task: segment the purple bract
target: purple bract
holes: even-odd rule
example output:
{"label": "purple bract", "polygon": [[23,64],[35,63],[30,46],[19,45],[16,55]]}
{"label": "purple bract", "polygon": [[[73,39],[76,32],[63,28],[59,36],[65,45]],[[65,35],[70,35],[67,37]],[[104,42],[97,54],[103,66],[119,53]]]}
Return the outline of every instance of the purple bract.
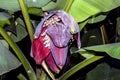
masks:
{"label": "purple bract", "polygon": [[[37,64],[41,64],[44,59],[48,65],[51,69],[53,71],[57,73],[58,73],[61,68],[62,70],[62,68],[65,64],[67,56],[68,50],[68,44],[70,40],[70,39],[74,38],[77,39],[78,47],[79,49],[81,45],[80,40],[80,38],[79,27],[77,23],[73,18],[72,16],[71,16],[67,13],[61,10],[56,10],[58,11],[51,11],[38,25],[36,29],[35,34],[34,33],[35,39],[33,41],[31,49],[31,55],[35,60]],[[46,31],[46,35],[48,35],[50,39],[50,47],[45,47],[44,40],[44,36],[41,35]]]}

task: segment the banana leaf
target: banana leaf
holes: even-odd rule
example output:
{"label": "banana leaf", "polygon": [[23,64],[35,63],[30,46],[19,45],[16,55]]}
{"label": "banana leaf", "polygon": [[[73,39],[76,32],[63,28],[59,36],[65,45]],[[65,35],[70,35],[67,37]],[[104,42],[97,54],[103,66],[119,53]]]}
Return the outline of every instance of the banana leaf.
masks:
{"label": "banana leaf", "polygon": [[[120,0],[63,0],[65,1],[61,0],[57,0],[57,2],[55,2],[57,3],[51,2],[47,5],[41,8],[44,10],[51,10],[60,9],[64,10],[69,9],[68,12],[75,18],[77,22],[81,22],[85,20],[94,15],[97,15],[102,12],[107,12],[120,6]],[[103,20],[102,18],[101,20]],[[103,16],[102,17],[103,19]]]}
{"label": "banana leaf", "polygon": [[108,54],[110,56],[117,59],[120,59],[120,43],[111,43],[111,44],[97,45],[96,46],[84,47],[83,49],[90,51],[100,52],[104,52]]}
{"label": "banana leaf", "polygon": [[8,46],[5,41],[0,41],[0,52],[1,50],[0,55],[0,75],[2,75],[14,69],[15,69],[21,65],[20,61],[9,51]]}
{"label": "banana leaf", "polygon": [[[116,68],[112,67],[111,67],[106,63],[102,63],[98,65],[96,65],[98,66],[94,68],[94,69],[87,73],[87,75],[86,80],[118,80],[120,78],[119,74],[120,76],[120,70]],[[97,73],[97,74],[96,75],[96,73]]]}
{"label": "banana leaf", "polygon": [[[13,11],[14,12],[20,10],[20,6],[19,5],[18,0],[9,0],[11,1],[7,0],[0,0],[0,8],[7,10]],[[52,0],[25,0],[25,2],[27,5],[27,7],[41,7],[45,5],[51,1]]]}
{"label": "banana leaf", "polygon": [[0,25],[2,28],[5,24],[9,25],[10,23],[10,19],[12,18],[10,14],[4,11],[3,11],[1,12],[0,13]]}

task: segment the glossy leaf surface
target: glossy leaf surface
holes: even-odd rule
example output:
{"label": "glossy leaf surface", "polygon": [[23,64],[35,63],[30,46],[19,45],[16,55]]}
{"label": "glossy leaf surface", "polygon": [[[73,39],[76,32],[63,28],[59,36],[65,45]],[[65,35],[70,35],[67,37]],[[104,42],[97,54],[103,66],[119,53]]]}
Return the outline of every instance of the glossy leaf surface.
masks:
{"label": "glossy leaf surface", "polygon": [[1,50],[0,55],[0,75],[1,75],[10,71],[20,66],[21,64],[18,60],[8,49],[8,48],[3,45],[3,42],[0,42],[0,52]]}
{"label": "glossy leaf surface", "polygon": [[84,47],[84,49],[89,50],[95,51],[98,52],[105,52],[109,55],[114,58],[120,59],[120,43],[113,43],[113,44],[99,45],[88,47]]}
{"label": "glossy leaf surface", "polygon": [[[102,12],[107,12],[119,6],[120,6],[120,0],[74,0],[72,4],[72,6],[69,6],[72,1],[73,0],[63,0],[65,1],[58,0],[57,3],[52,2],[47,5],[43,7],[43,10],[51,10],[58,9],[62,9],[64,10],[66,8],[70,9],[67,11],[74,17],[77,22],[81,22],[94,15],[98,14]],[[99,20],[100,21],[98,18],[97,21]],[[60,4],[62,5],[59,5]]]}
{"label": "glossy leaf surface", "polygon": [[65,6],[72,0],[63,0],[65,1],[61,0],[57,0],[57,2],[55,2],[57,3],[51,2],[48,4],[42,7],[42,8],[44,11],[55,10],[59,10],[63,9],[61,10],[65,9]]}
{"label": "glossy leaf surface", "polygon": [[[12,11],[16,11],[20,10],[20,6],[19,5],[18,0],[9,0],[11,1],[5,0],[0,0],[0,8]],[[28,7],[41,7],[48,3],[48,2],[52,0],[25,0],[25,4],[26,3]],[[8,6],[8,4],[9,4],[9,5]]]}
{"label": "glossy leaf surface", "polygon": [[120,6],[120,0],[75,0],[72,5],[69,11],[70,14],[75,18],[77,22],[79,22],[83,21],[93,15],[97,14],[101,12],[106,12],[119,6]]}
{"label": "glossy leaf surface", "polygon": [[87,20],[89,20],[88,23],[93,24],[91,23],[96,23],[104,20],[107,16],[107,14],[105,15],[101,15],[103,14],[97,16],[93,16],[89,19]]}

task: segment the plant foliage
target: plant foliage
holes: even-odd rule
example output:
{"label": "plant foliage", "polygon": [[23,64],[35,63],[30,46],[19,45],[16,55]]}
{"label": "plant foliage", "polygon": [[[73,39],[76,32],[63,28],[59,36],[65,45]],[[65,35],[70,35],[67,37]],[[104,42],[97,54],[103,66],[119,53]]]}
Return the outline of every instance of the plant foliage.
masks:
{"label": "plant foliage", "polygon": [[[17,69],[21,64],[24,68],[27,75],[27,77],[25,76],[26,75],[21,75],[25,80],[28,77],[31,80],[36,80],[36,76],[40,78],[37,79],[45,78],[44,79],[48,80],[50,79],[40,66],[39,65],[40,71],[37,72],[42,74],[41,75],[35,74],[35,69],[34,71],[33,67],[39,66],[35,64],[31,66],[32,63],[29,63],[32,61],[31,57],[29,61],[29,57],[24,54],[30,55],[30,47],[24,51],[22,51],[22,48],[16,44],[24,40],[29,34],[29,42],[31,39],[31,43],[33,39],[33,34],[38,24],[42,19],[45,11],[48,12],[56,10],[63,10],[73,16],[73,17],[79,25],[80,29],[81,35],[82,44],[81,49],[77,50],[76,47],[76,41],[71,39],[71,43],[69,45],[70,51],[68,52],[72,52],[70,59],[69,63],[71,64],[66,67],[69,67],[69,71],[68,69],[64,71],[59,74],[54,74],[55,77],[61,80],[65,80],[70,77],[76,75],[74,74],[78,72],[100,59],[108,57],[113,59],[117,59],[119,62],[120,56],[120,43],[118,42],[120,38],[119,20],[120,8],[119,9],[120,4],[120,0],[9,0],[11,1],[5,0],[0,0],[0,52],[0,75],[6,74],[7,73],[12,71],[10,70]],[[94,69],[87,73],[86,80],[94,80],[98,79],[103,80],[103,79],[110,80],[117,80],[119,74],[119,70],[111,68],[110,66],[104,63],[104,64],[99,65]],[[82,61],[78,61],[82,59],[80,58],[85,59]],[[71,61],[71,57],[73,57],[73,61]],[[25,42],[31,45],[28,41]],[[76,60],[75,56],[76,57],[77,54],[77,61]],[[27,45],[25,46],[21,46],[25,48]],[[78,55],[82,57],[78,58]],[[77,63],[73,63],[76,61]],[[114,72],[116,76],[113,74]],[[98,44],[100,45],[95,45]]]}

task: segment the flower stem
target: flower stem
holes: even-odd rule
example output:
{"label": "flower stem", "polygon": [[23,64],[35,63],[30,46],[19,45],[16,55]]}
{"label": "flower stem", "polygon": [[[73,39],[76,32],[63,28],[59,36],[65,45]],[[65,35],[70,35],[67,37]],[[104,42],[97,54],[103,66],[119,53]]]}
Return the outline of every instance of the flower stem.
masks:
{"label": "flower stem", "polygon": [[27,73],[30,80],[36,80],[36,78],[35,73],[33,69],[27,60],[22,52],[19,48],[13,41],[1,26],[0,29],[0,33],[8,43],[13,50],[16,54],[19,59],[22,63],[26,71],[26,73]]}
{"label": "flower stem", "polygon": [[102,39],[103,40],[103,44],[105,44],[109,43],[108,38],[106,33],[105,26],[103,25],[100,27]]}
{"label": "flower stem", "polygon": [[24,0],[17,0],[19,1],[19,5],[20,5],[23,16],[27,27],[27,29],[32,43],[33,39],[33,30],[32,26],[29,15],[27,9],[26,4],[25,6]]}
{"label": "flower stem", "polygon": [[71,76],[73,74],[79,70],[80,70],[86,66],[104,57],[105,56],[94,56],[90,58],[85,60],[82,62],[78,64],[69,70],[61,76],[58,80],[67,80],[67,78]]}

